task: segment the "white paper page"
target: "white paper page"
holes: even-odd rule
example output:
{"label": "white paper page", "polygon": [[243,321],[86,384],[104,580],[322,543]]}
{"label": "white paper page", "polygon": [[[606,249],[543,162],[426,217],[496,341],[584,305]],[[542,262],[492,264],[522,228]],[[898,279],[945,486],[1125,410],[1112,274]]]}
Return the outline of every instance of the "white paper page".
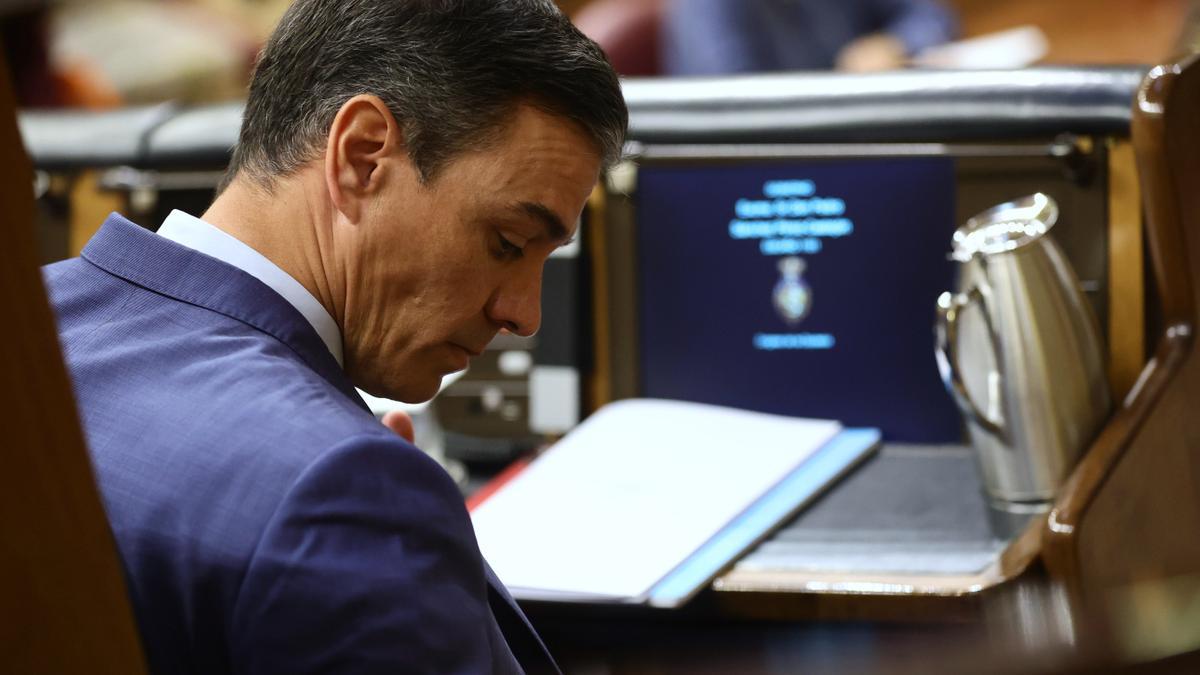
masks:
{"label": "white paper page", "polygon": [[597,412],[471,513],[482,553],[509,590],[532,589],[559,594],[635,598],[644,593],[841,429],[837,422],[791,418],[690,403],[645,399],[616,402]]}

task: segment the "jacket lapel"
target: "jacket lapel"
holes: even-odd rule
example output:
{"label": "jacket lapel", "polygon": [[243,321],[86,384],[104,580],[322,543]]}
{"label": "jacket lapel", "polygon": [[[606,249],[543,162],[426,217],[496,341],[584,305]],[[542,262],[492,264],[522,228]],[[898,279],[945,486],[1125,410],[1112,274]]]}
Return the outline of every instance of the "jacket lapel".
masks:
{"label": "jacket lapel", "polygon": [[289,347],[311,368],[353,401],[368,409],[315,330],[295,308],[272,289],[254,277],[230,265],[161,237],[114,213],[109,216],[81,253],[84,259],[112,274],[151,291],[228,316],[269,335]]}

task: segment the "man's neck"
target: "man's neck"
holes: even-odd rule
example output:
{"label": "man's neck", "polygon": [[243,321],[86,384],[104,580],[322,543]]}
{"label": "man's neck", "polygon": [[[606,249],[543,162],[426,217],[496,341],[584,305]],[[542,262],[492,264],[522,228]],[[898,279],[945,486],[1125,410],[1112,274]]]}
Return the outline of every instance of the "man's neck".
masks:
{"label": "man's neck", "polygon": [[324,185],[307,186],[311,179],[303,170],[285,180],[278,180],[270,196],[240,175],[222,192],[203,215],[202,219],[254,249],[295,279],[321,303],[338,324],[343,329],[343,306],[336,299],[344,296],[337,264],[333,256],[331,219],[327,202],[320,198]]}

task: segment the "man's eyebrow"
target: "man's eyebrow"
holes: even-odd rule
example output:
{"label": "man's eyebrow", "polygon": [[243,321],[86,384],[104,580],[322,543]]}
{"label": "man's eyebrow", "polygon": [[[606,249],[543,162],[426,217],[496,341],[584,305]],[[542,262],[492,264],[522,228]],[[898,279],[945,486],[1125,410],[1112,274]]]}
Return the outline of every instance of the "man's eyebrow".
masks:
{"label": "man's eyebrow", "polygon": [[537,202],[521,202],[516,205],[517,209],[542,223],[546,231],[547,238],[561,246],[571,243],[575,237],[570,236],[566,226],[558,216],[549,207]]}

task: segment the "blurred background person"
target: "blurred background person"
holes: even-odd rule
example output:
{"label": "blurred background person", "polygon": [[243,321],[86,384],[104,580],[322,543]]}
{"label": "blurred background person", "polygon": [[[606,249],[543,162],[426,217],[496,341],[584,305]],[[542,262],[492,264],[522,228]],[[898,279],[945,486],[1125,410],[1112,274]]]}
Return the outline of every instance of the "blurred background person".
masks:
{"label": "blurred background person", "polygon": [[622,76],[654,76],[663,74],[660,53],[660,36],[663,18],[670,0],[601,0],[583,1],[577,0],[573,3],[570,16],[577,27],[589,37],[601,45],[615,70]]}
{"label": "blurred background person", "polygon": [[957,36],[958,24],[956,13],[936,0],[674,0],[667,5],[661,28],[661,64],[664,75],[703,75],[794,70],[838,70],[861,72],[893,69],[904,66],[910,57],[925,49],[951,41]]}
{"label": "blurred background person", "polygon": [[0,0],[0,39],[14,76],[18,104],[27,108],[60,107],[102,109],[172,100],[187,105],[242,99],[256,53],[290,0]]}

